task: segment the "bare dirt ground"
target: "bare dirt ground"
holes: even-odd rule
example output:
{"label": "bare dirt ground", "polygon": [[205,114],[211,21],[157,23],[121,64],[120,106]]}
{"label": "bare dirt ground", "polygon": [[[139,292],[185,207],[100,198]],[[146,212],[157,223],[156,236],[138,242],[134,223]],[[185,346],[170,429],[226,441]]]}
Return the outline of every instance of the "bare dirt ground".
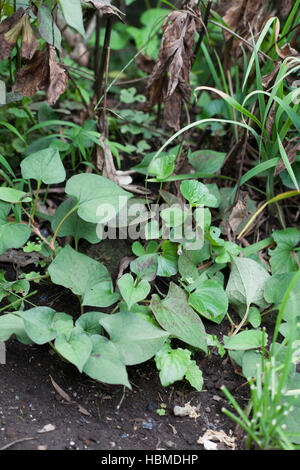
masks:
{"label": "bare dirt ground", "polygon": [[[235,423],[227,418],[222,411],[222,407],[229,407],[220,388],[224,383],[235,396],[243,408],[247,405],[247,388],[242,377],[237,374],[232,364],[228,359],[220,358],[216,351],[212,351],[210,357],[195,357],[203,372],[204,386],[201,392],[194,391],[187,382],[178,382],[166,388],[162,387],[153,361],[128,368],[129,377],[133,390],[123,390],[123,386],[113,386],[97,382],[78,372],[75,367],[61,360],[48,346],[25,346],[12,337],[7,343],[7,363],[0,366],[0,449],[21,450],[72,450],[204,450],[203,445],[198,443],[199,438],[209,429],[216,431],[224,431],[227,436],[235,437],[235,449],[242,448],[242,435],[236,428]],[[65,312],[72,313],[76,299],[57,288],[52,294],[58,298],[56,309],[63,308]],[[227,334],[229,326],[223,321],[221,325],[206,325],[208,332],[221,338],[223,334]],[[174,409],[175,405],[183,407],[187,404],[193,411],[187,416],[175,416]],[[45,288],[39,292],[40,305],[45,297],[49,300],[49,289]],[[218,450],[233,450],[229,446],[218,442]],[[164,410],[165,414],[161,416],[157,410]]]}

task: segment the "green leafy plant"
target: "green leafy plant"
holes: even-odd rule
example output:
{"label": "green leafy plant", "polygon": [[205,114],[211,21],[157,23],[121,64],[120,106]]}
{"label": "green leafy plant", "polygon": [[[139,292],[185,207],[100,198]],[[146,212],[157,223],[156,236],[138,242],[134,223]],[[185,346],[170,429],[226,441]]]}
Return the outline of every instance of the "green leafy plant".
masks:
{"label": "green leafy plant", "polygon": [[[251,397],[246,411],[242,410],[227,388],[223,386],[223,391],[237,414],[236,416],[229,409],[223,409],[224,413],[230,417],[243,428],[246,434],[246,448],[250,449],[253,445],[261,450],[274,449],[295,450],[300,440],[299,428],[296,423],[299,419],[299,374],[296,370],[296,365],[299,360],[299,310],[294,297],[298,289],[300,270],[291,279],[280,303],[272,342],[268,351],[265,344],[266,332],[262,331],[263,341],[260,354],[249,351],[246,359],[247,350],[243,355],[242,361],[243,373],[247,376],[250,386]],[[279,331],[284,335],[284,341],[278,344],[277,340]],[[284,317],[287,321],[288,328],[284,328]],[[277,295],[272,288],[273,295]],[[232,343],[226,346],[232,347]]]}
{"label": "green leafy plant", "polygon": [[[149,112],[143,108],[150,85],[143,87],[146,76],[134,62],[137,57],[151,64],[160,52],[160,27],[174,5],[166,0],[158,1],[155,8],[147,1],[140,17],[140,26],[122,24],[122,12],[108,1],[67,0],[19,3],[6,0],[0,2],[1,27],[0,62],[0,256],[17,249],[24,255],[34,255],[35,271],[24,272],[13,282],[0,273],[0,300],[5,303],[0,316],[0,341],[7,341],[13,334],[24,344],[47,344],[62,358],[93,379],[130,388],[127,367],[153,360],[164,388],[182,379],[200,393],[205,380],[195,358],[211,354],[211,347],[222,357],[227,354],[250,385],[250,401],[244,411],[225,387],[223,391],[236,412],[223,411],[245,430],[247,447],[296,449],[299,442],[299,374],[296,369],[299,358],[299,231],[296,212],[286,217],[278,204],[299,197],[299,150],[296,144],[299,131],[299,88],[289,85],[299,72],[299,56],[283,54],[289,48],[294,26],[299,23],[298,0],[280,29],[278,17],[267,18],[259,35],[246,42],[252,53],[242,50],[242,56],[226,70],[221,31],[231,32],[209,3],[197,5],[203,13],[203,26],[195,35],[195,48],[182,55],[182,61],[191,56],[191,66],[186,75],[173,77],[171,83],[184,105],[179,131],[169,135],[167,122],[159,124],[167,104],[163,87],[157,108]],[[126,231],[133,257],[125,260],[116,281],[104,264],[81,252],[81,242],[96,245],[111,237],[116,241]],[[68,295],[77,296],[80,307],[77,317],[51,308],[30,304],[31,284],[43,280],[63,287]],[[93,51],[87,67],[79,67],[67,41],[56,23],[58,9],[71,31],[76,32]],[[43,213],[39,203],[46,202],[50,190],[65,191],[52,215]],[[116,159],[118,169],[136,177],[137,184],[121,187],[109,153]],[[207,333],[206,326],[211,322],[216,330],[222,322],[228,322],[228,332],[221,337]],[[275,218],[259,232],[258,217],[266,208]],[[270,313],[277,315],[273,340],[263,326]],[[234,169],[225,169],[232,156],[240,159]],[[104,34],[100,33],[99,13],[106,17]],[[85,39],[95,11],[95,31]],[[39,220],[47,221],[47,233],[41,230]],[[174,69],[159,78],[168,81]],[[166,408],[162,403],[157,413],[163,416]],[[126,0],[127,8],[142,7]],[[172,18],[179,18],[189,10],[181,10]],[[169,58],[170,62],[179,55],[175,49]],[[115,53],[122,55],[122,71]],[[13,91],[6,91],[5,83],[13,86]],[[190,86],[196,91],[189,101]],[[67,79],[76,76],[67,87]],[[240,205],[242,209],[232,224]],[[217,22],[209,19],[210,11]],[[134,197],[131,190],[143,196]]]}

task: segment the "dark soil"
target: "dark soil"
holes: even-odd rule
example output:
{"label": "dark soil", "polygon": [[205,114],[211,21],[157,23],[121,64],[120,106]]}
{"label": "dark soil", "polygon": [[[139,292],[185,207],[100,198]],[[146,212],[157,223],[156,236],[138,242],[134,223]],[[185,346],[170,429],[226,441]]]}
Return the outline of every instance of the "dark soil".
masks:
{"label": "dark soil", "polygon": [[[236,429],[235,423],[227,418],[222,412],[222,406],[229,406],[220,388],[223,383],[236,397],[243,408],[247,402],[247,387],[243,386],[244,382],[243,378],[236,374],[230,361],[219,356],[214,350],[208,358],[201,357],[195,358],[203,371],[204,381],[203,391],[197,393],[187,382],[179,382],[167,388],[161,387],[154,360],[128,369],[132,390],[124,390],[122,386],[112,386],[94,381],[84,374],[78,373],[76,368],[60,359],[48,346],[25,346],[13,338],[6,343],[7,353],[7,365],[0,365],[0,448],[8,448],[14,450],[36,450],[40,448],[50,450],[162,450],[200,450],[204,447],[196,442],[208,428],[217,431],[223,430],[226,434],[236,436],[236,449],[242,447],[242,437]],[[63,308],[68,314],[77,309],[76,299],[66,291],[55,288],[56,303],[53,307],[51,294],[46,301],[54,308]],[[188,403],[197,408],[197,418],[174,416],[173,410],[175,405],[183,406]],[[206,325],[207,331],[220,337],[228,332],[228,326],[223,321],[221,325]],[[54,387],[50,375],[54,381],[72,399],[71,404],[61,396]],[[40,433],[43,427],[50,424],[56,428],[52,431]],[[166,404],[165,416],[160,416],[156,411]],[[45,297],[46,287],[39,295],[41,305]],[[230,448],[218,443],[218,449],[230,449]]]}
{"label": "dark soil", "polygon": [[[196,443],[206,430],[223,431],[229,436],[236,437],[236,449],[242,448],[242,433],[236,429],[236,424],[222,412],[222,407],[230,407],[220,387],[224,384],[237,399],[242,408],[246,407],[248,389],[243,378],[235,372],[234,367],[227,357],[222,358],[213,350],[208,358],[200,354],[194,358],[203,372],[204,388],[199,393],[186,382],[178,382],[166,388],[161,386],[158,373],[153,360],[143,364],[127,368],[132,391],[119,386],[100,383],[77,371],[74,366],[64,361],[54,353],[50,346],[24,345],[12,337],[6,344],[6,364],[0,366],[0,449],[7,448],[13,450],[36,450],[40,448],[50,450],[84,449],[93,450],[202,450],[204,446]],[[76,319],[80,313],[79,301],[70,291],[52,284],[38,285],[38,293],[29,299],[34,305],[47,306],[71,314]],[[88,254],[104,263],[115,279],[117,273],[112,270],[117,267],[121,258],[130,254],[126,243],[111,244],[109,240],[98,244],[98,252]],[[208,333],[217,335],[220,340],[229,332],[229,324],[225,320],[218,326],[209,321],[205,326]],[[184,406],[188,403],[195,408],[196,417],[181,417],[173,415],[174,405]],[[51,379],[70,397],[69,401],[61,396]],[[47,432],[39,432],[47,425],[53,425],[54,429]],[[12,268],[10,264],[6,277],[13,277]],[[232,449],[219,443],[217,449]],[[164,415],[157,414],[158,409],[166,410]]]}

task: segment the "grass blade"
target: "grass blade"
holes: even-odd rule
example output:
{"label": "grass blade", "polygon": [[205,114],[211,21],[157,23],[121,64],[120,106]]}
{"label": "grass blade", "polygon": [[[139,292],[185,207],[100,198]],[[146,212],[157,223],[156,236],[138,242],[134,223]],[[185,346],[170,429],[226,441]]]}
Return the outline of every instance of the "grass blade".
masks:
{"label": "grass blade", "polygon": [[9,123],[2,121],[0,121],[0,125],[1,125],[7,128],[8,129],[18,137],[26,144],[26,140],[24,138],[18,131],[14,126]]}
{"label": "grass blade", "polygon": [[298,183],[292,168],[285,150],[278,134],[277,135],[277,136],[279,147],[280,152],[282,159],[290,177],[294,184],[296,189],[299,191],[299,188]]}

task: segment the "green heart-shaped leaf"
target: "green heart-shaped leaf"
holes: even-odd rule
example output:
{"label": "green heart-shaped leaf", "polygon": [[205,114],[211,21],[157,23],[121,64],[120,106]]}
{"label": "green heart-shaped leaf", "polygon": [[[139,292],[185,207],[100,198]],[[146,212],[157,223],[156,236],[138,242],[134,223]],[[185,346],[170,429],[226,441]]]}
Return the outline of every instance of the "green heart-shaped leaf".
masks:
{"label": "green heart-shaped leaf", "polygon": [[118,285],[121,294],[127,305],[129,309],[136,303],[137,303],[141,300],[145,299],[148,295],[150,291],[151,287],[147,280],[143,279],[135,286],[134,284],[134,280],[131,274],[128,273],[123,275],[118,281]]}
{"label": "green heart-shaped leaf", "polygon": [[182,194],[188,201],[192,206],[197,206],[202,205],[210,207],[217,207],[218,203],[217,199],[209,190],[204,184],[195,180],[186,180],[181,183],[180,189]]}
{"label": "green heart-shaped leaf", "polygon": [[227,311],[228,307],[228,299],[226,294],[223,288],[220,283],[214,280],[205,280],[200,284],[194,292],[190,295],[189,300],[189,304],[199,313],[205,317],[217,323],[220,323],[224,317]]}
{"label": "green heart-shaped leaf", "polygon": [[33,342],[32,341],[25,332],[25,328],[23,319],[16,315],[12,314],[6,314],[0,316],[0,341],[6,342],[12,335],[16,335],[19,341],[25,344],[29,344]]}
{"label": "green heart-shaped leaf", "polygon": [[105,383],[114,384],[121,384],[126,386],[131,389],[131,386],[129,382],[123,357],[115,345],[105,337],[98,335],[94,335],[90,337],[92,344],[92,351],[83,369],[85,373],[94,379]]}
{"label": "green heart-shaped leaf", "polygon": [[10,248],[19,248],[24,245],[31,235],[31,231],[28,225],[20,223],[3,223],[2,225],[0,220],[0,255]]}
{"label": "green heart-shaped leaf", "polygon": [[78,252],[67,244],[59,253],[49,266],[48,269],[52,282],[65,287],[71,289],[74,294],[82,296],[83,298],[82,304],[106,308],[116,302],[119,298],[119,294],[113,292],[113,286],[111,278],[105,266],[86,255]]}
{"label": "green heart-shaped leaf", "polygon": [[26,193],[22,191],[11,188],[5,187],[1,187],[0,190],[0,200],[3,201],[11,203],[25,202],[29,202],[31,201],[31,197],[26,196]]}
{"label": "green heart-shaped leaf", "polygon": [[56,332],[53,328],[53,321],[56,314],[55,310],[48,307],[34,307],[36,308],[29,309],[25,311],[20,311],[16,313],[22,318],[24,322],[25,331],[34,343],[41,345],[46,343],[52,340],[56,337]]}
{"label": "green heart-shaped leaf", "polygon": [[155,252],[154,254],[147,254],[140,256],[136,259],[130,263],[130,270],[138,276],[136,277],[150,281],[154,280],[157,274],[158,266],[158,256]]}
{"label": "green heart-shaped leaf", "polygon": [[64,167],[61,160],[60,154],[56,148],[48,148],[39,151],[30,155],[24,159],[21,163],[21,169],[23,178],[28,179],[33,179],[37,181],[41,181],[46,184],[57,184],[62,182],[65,180],[66,174]]}
{"label": "green heart-shaped leaf", "polygon": [[127,365],[135,365],[146,361],[155,355],[161,348],[170,334],[152,323],[138,315],[134,313],[126,311],[122,311],[113,315],[107,315],[100,320],[100,323],[105,329],[109,333],[110,339],[122,354]]}
{"label": "green heart-shaped leaf", "polygon": [[157,295],[153,295],[151,301],[151,309],[156,319],[161,326],[172,335],[189,344],[202,350],[207,353],[207,343],[205,330],[202,322],[199,317],[189,305],[187,299],[185,292],[179,287],[175,283],[171,282],[168,294],[164,300],[161,300]]}
{"label": "green heart-shaped leaf", "polygon": [[58,336],[55,341],[55,347],[60,354],[66,359],[77,367],[80,372],[82,372],[83,368],[89,357],[91,353],[92,349],[92,343],[89,336],[79,327],[75,327],[71,333],[68,337],[63,334]]}
{"label": "green heart-shaped leaf", "polygon": [[83,174],[83,173],[71,177],[67,182],[65,190],[69,196],[76,198],[78,209],[78,215],[87,222],[96,223],[104,223],[110,220],[122,210],[126,206],[127,202],[133,195],[123,189],[112,181],[104,177],[94,174]]}

